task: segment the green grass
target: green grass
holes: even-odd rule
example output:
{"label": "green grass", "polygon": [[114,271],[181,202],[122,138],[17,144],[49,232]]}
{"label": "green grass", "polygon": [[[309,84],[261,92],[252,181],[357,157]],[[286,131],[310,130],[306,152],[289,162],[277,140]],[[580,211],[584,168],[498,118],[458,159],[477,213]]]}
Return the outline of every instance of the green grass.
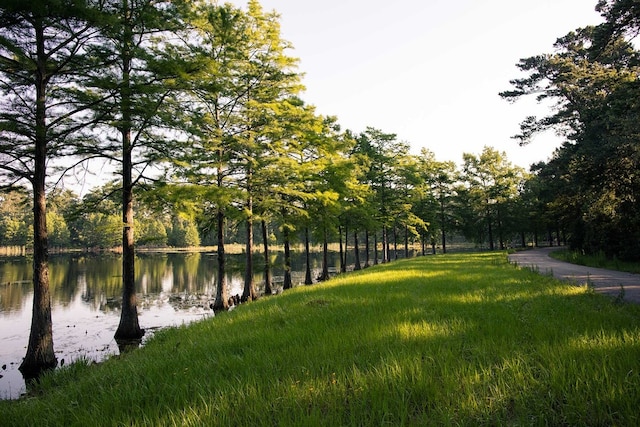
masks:
{"label": "green grass", "polygon": [[550,256],[556,259],[572,263],[591,267],[602,268],[639,274],[640,272],[640,262],[623,261],[616,258],[607,258],[603,252],[591,255],[584,254],[580,251],[562,250],[558,250],[550,253]]}
{"label": "green grass", "polygon": [[640,306],[616,303],[583,287],[575,287],[508,264],[504,253],[432,256],[400,261],[345,275],[320,285],[296,288],[281,295],[262,299],[197,324],[161,331],[143,348],[98,365],[74,364],[46,377],[34,395],[21,400],[0,402],[0,425],[130,426],[273,425],[285,426],[480,425],[638,425],[640,394]]}

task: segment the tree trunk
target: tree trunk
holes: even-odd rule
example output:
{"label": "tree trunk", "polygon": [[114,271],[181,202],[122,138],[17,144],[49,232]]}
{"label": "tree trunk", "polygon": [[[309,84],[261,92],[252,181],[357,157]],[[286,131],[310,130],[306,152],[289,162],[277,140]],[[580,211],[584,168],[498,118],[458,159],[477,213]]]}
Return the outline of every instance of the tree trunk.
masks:
{"label": "tree trunk", "polygon": [[286,225],[283,229],[284,251],[284,278],[283,289],[287,290],[292,288],[291,265],[291,260],[289,234],[289,229]]}
{"label": "tree trunk", "polygon": [[229,298],[226,279],[225,256],[225,215],[221,208],[218,208],[217,217],[217,237],[218,241],[217,248],[218,270],[217,274],[218,276],[218,285],[216,291],[216,297],[212,307],[215,310],[227,310],[229,307]]}
{"label": "tree trunk", "polygon": [[246,242],[245,247],[246,257],[244,291],[242,297],[242,301],[252,301],[258,298],[255,288],[255,282],[253,276],[253,228],[252,209],[253,205],[251,196],[249,196],[247,202],[247,210],[248,212],[246,226]]}
{"label": "tree trunk", "polygon": [[347,269],[348,261],[348,226],[345,226],[344,233],[344,249],[341,267],[341,273],[346,273]]}
{"label": "tree trunk", "polygon": [[498,233],[500,251],[505,249],[503,231],[503,227],[500,208],[497,205],[497,219]]}
{"label": "tree trunk", "polygon": [[346,272],[346,267],[344,258],[344,254],[342,236],[342,228],[340,225],[338,230],[339,240],[339,254],[340,268],[340,272]]}
{"label": "tree trunk", "polygon": [[368,268],[370,265],[370,240],[369,231],[365,229],[365,261],[364,268]]}
{"label": "tree trunk", "polygon": [[[137,298],[135,286],[135,258],[134,241],[133,218],[133,200],[131,178],[131,170],[127,173],[126,165],[124,169],[123,204],[123,282],[122,307],[119,325],[115,334],[115,339],[118,341],[139,340],[144,334],[144,330],[140,328],[138,320],[137,303]],[[124,164],[130,163],[125,161]]]}
{"label": "tree trunk", "polygon": [[28,379],[37,377],[45,370],[54,368],[57,364],[54,350],[52,333],[51,300],[49,286],[48,253],[48,239],[46,219],[46,203],[45,186],[47,153],[46,116],[46,59],[44,51],[44,31],[42,26],[34,25],[36,29],[37,50],[36,93],[36,127],[34,176],[32,181],[34,205],[34,221],[33,234],[34,238],[33,259],[33,287],[34,291],[31,326],[27,350],[26,354],[19,368],[24,377]]}
{"label": "tree trunk", "polygon": [[[130,75],[132,60],[131,46],[133,37],[130,25],[124,24],[124,38],[121,56],[123,78],[121,92],[121,107],[122,121],[120,128],[122,139],[123,158],[122,170],[123,178],[122,187],[123,251],[123,281],[122,308],[119,325],[115,334],[115,339],[122,341],[139,339],[145,334],[138,324],[137,299],[135,285],[135,261],[133,218],[133,185],[132,172],[133,168],[132,157],[133,144],[131,139],[132,125],[132,114],[131,110],[132,94]],[[129,16],[127,2],[124,2],[124,16]]]}
{"label": "tree trunk", "polygon": [[398,258],[398,243],[397,228],[394,224],[393,230],[394,246],[394,260],[397,260]]}
{"label": "tree trunk", "polygon": [[358,232],[356,230],[354,233],[354,270],[357,271],[362,269],[360,261],[359,246],[358,236]]}
{"label": "tree trunk", "polygon": [[[492,225],[492,221],[490,213],[488,207],[487,209],[487,216],[488,230],[489,248],[492,252],[495,249],[494,245],[493,234]],[[487,200],[487,207],[488,205],[489,204]]]}
{"label": "tree trunk", "polygon": [[26,355],[19,369],[26,379],[36,378],[45,370],[54,368],[57,364],[53,346],[51,309],[49,283],[46,217],[46,202],[44,188],[44,174],[42,178],[38,177],[42,184],[34,185],[34,236],[33,269],[33,285],[34,291],[31,327]]}
{"label": "tree trunk", "polygon": [[247,240],[245,245],[246,259],[244,285],[244,289],[242,297],[242,301],[252,301],[258,298],[255,288],[255,282],[253,276],[253,225],[251,219],[248,219],[246,225],[246,238]]}
{"label": "tree trunk", "polygon": [[377,233],[378,232],[374,233],[374,265],[377,265],[378,263],[378,244],[377,237]]}
{"label": "tree trunk", "polygon": [[309,231],[308,227],[305,227],[305,285],[309,285],[313,284],[313,280],[311,272],[310,253],[310,244]]}
{"label": "tree trunk", "polygon": [[265,286],[264,295],[273,295],[271,271],[270,254],[268,240],[268,235],[267,224],[264,218],[261,223],[263,242],[264,254],[264,264],[265,262],[264,271],[264,278]]}
{"label": "tree trunk", "polygon": [[409,258],[409,251],[408,234],[409,236],[408,228],[409,227],[405,226],[404,246],[405,254],[405,258]]}
{"label": "tree trunk", "polygon": [[328,260],[328,239],[326,226],[324,230],[323,241],[323,255],[322,268],[322,272],[319,278],[320,281],[324,281],[329,279]]}
{"label": "tree trunk", "polygon": [[389,261],[388,254],[388,237],[387,230],[386,226],[383,226],[382,233],[382,263],[385,263]]}
{"label": "tree trunk", "polygon": [[440,206],[440,211],[441,231],[442,253],[446,255],[446,229],[445,220],[444,201],[445,200],[441,199]]}

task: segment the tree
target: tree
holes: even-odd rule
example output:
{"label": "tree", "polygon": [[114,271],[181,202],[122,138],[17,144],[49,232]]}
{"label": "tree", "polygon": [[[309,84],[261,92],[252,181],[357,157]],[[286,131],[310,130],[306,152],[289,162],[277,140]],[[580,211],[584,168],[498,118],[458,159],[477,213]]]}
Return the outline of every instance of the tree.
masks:
{"label": "tree", "polygon": [[469,195],[474,204],[476,213],[486,221],[487,238],[490,250],[494,250],[494,244],[495,240],[494,231],[497,227],[499,245],[500,249],[505,249],[505,236],[509,229],[506,223],[507,205],[509,201],[514,199],[518,194],[523,175],[521,168],[513,166],[507,159],[505,152],[499,152],[490,147],[485,147],[479,156],[467,153],[463,153],[464,165],[464,177],[468,185]]}
{"label": "tree", "polygon": [[245,81],[236,64],[246,60],[243,49],[245,17],[241,10],[228,4],[218,7],[201,2],[194,5],[189,19],[194,30],[190,46],[196,67],[185,94],[191,102],[188,108],[190,119],[185,124],[190,137],[182,151],[183,155],[175,158],[174,173],[181,187],[187,186],[194,192],[199,192],[198,199],[203,201],[203,213],[212,216],[215,229],[217,233],[218,283],[213,309],[229,309],[225,262],[225,234],[227,217],[234,212],[229,208],[238,198],[238,190],[232,186],[234,174],[234,145],[237,129],[235,125],[236,114],[246,90],[246,86],[241,86]]}
{"label": "tree", "polygon": [[320,171],[318,160],[326,146],[325,133],[329,121],[317,116],[313,107],[304,105],[302,101],[295,97],[290,97],[272,105],[268,112],[269,116],[265,120],[268,124],[262,132],[266,149],[257,161],[258,166],[254,178],[256,193],[256,207],[262,220],[267,218],[277,224],[283,233],[283,244],[285,249],[283,286],[285,290],[292,287],[290,245],[296,230],[305,227],[305,253],[307,258],[305,284],[311,284],[312,280],[310,271],[308,250],[309,242],[309,204],[315,197],[314,182]]}
{"label": "tree", "polygon": [[428,231],[432,242],[432,251],[434,251],[437,237],[436,233],[440,231],[440,240],[443,254],[447,252],[447,233],[452,227],[453,218],[452,205],[455,193],[454,188],[458,178],[458,174],[455,163],[450,161],[443,162],[437,161],[433,152],[423,148],[418,158],[419,170],[424,188],[419,202],[420,216],[424,222],[429,223]]}
{"label": "tree", "polygon": [[100,4],[100,22],[101,39],[89,51],[99,65],[87,86],[87,93],[95,97],[94,120],[100,123],[101,143],[86,149],[94,154],[102,156],[120,166],[119,172],[122,176],[121,191],[123,266],[123,300],[120,322],[115,334],[117,340],[139,340],[145,331],[139,326],[135,285],[134,191],[137,185],[153,178],[148,172],[156,164],[169,158],[175,133],[175,123],[180,116],[181,109],[176,107],[176,77],[183,71],[178,56],[183,53],[176,44],[177,37],[171,37],[181,26],[182,13],[179,2],[161,3],[151,0],[111,0]]}
{"label": "tree", "polygon": [[[405,212],[407,207],[397,196],[407,195],[399,190],[402,186],[401,179],[401,160],[407,158],[409,147],[407,143],[398,141],[396,134],[388,134],[374,128],[369,127],[357,137],[356,153],[367,157],[365,173],[367,183],[373,193],[372,203],[376,212],[374,217],[378,230],[370,230],[375,232],[381,229],[382,233],[382,262],[390,261],[389,246],[389,229],[395,225],[396,215],[400,212]],[[377,254],[373,262],[377,262]]]}
{"label": "tree", "polygon": [[32,322],[27,353],[20,367],[21,372],[28,377],[36,376],[44,369],[55,367],[57,363],[53,347],[49,285],[46,193],[47,163],[74,154],[77,147],[72,141],[73,135],[85,125],[77,122],[85,106],[74,105],[69,94],[78,75],[84,68],[80,59],[84,48],[94,35],[91,26],[86,24],[82,18],[86,11],[82,2],[68,1],[36,1],[4,1],[0,9],[0,89],[3,95],[0,117],[0,178],[7,186],[28,182],[31,186],[33,195],[34,293]]}
{"label": "tree", "polygon": [[47,223],[50,245],[56,247],[71,247],[71,232],[67,221],[67,217],[70,213],[76,203],[77,197],[71,190],[63,190],[55,189],[49,193],[47,199]]}
{"label": "tree", "polygon": [[172,227],[168,242],[171,246],[180,247],[196,247],[200,245],[200,237],[196,226],[194,222],[188,218],[183,218],[175,215],[172,222]]}
{"label": "tree", "polygon": [[197,68],[190,81],[188,92],[191,100],[189,130],[191,136],[184,150],[185,154],[177,168],[177,174],[190,185],[194,185],[211,194],[209,201],[217,218],[218,244],[218,276],[220,281],[214,308],[227,309],[227,300],[224,267],[225,221],[230,217],[245,221],[246,228],[246,245],[247,269],[243,299],[252,301],[256,296],[252,273],[254,204],[261,190],[255,185],[260,179],[260,159],[270,155],[269,140],[264,136],[269,132],[265,129],[273,124],[274,111],[278,104],[300,90],[299,77],[294,71],[296,60],[284,54],[289,45],[280,38],[277,14],[264,14],[257,1],[250,1],[247,13],[230,5],[213,6],[203,1],[195,7],[192,21],[196,31],[191,48]]}
{"label": "tree", "polygon": [[31,201],[25,192],[19,189],[0,193],[0,246],[25,246],[29,240],[29,218],[32,214]]}
{"label": "tree", "polygon": [[257,298],[253,276],[253,245],[254,199],[258,193],[264,194],[264,190],[256,187],[256,174],[260,173],[260,158],[269,154],[268,127],[274,123],[273,112],[277,113],[281,110],[276,106],[280,102],[284,102],[299,93],[302,88],[299,75],[295,70],[297,59],[287,56],[284,51],[291,46],[281,39],[277,14],[271,13],[265,14],[258,1],[250,0],[247,11],[248,23],[245,29],[247,43],[246,50],[246,60],[239,66],[247,84],[245,105],[237,111],[241,117],[238,122],[245,129],[239,133],[238,153],[238,165],[242,171],[238,184],[244,193],[246,225],[246,259],[244,288],[242,299],[249,301]]}
{"label": "tree", "polygon": [[636,259],[640,243],[640,212],[637,201],[640,185],[634,171],[640,167],[637,142],[640,86],[637,81],[640,58],[632,43],[623,38],[637,29],[637,7],[634,2],[618,1],[601,2],[598,7],[608,21],[599,26],[582,28],[568,34],[555,42],[556,53],[522,59],[518,67],[529,76],[511,81],[514,89],[500,94],[508,100],[536,94],[537,98],[556,101],[554,113],[542,118],[528,117],[521,125],[523,132],[517,137],[526,143],[534,133],[550,129],[561,130],[568,139],[556,152],[549,167],[538,168],[541,173],[551,176],[559,173],[568,186],[557,194],[551,205],[560,218],[565,218],[571,246],[589,252],[603,251],[608,255]]}

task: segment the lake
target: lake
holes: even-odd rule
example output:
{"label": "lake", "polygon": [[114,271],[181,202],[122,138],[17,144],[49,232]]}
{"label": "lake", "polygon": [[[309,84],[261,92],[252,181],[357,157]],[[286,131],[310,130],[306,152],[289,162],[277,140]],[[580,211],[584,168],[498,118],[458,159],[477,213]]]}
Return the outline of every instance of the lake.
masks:
{"label": "lake", "polygon": [[[98,362],[118,353],[118,347],[113,337],[119,323],[122,279],[121,257],[113,254],[83,254],[50,255],[50,280],[54,349],[60,366],[83,357]],[[146,330],[143,344],[158,329],[185,324],[215,316],[209,307],[216,295],[217,254],[208,252],[195,253],[138,253],[136,260],[136,280],[140,326]],[[33,298],[32,263],[29,257],[0,257],[0,399],[16,399],[27,390],[18,368],[26,352],[30,328]],[[227,260],[229,295],[242,294],[244,283],[244,255],[229,255]],[[294,286],[304,282],[304,255],[296,252],[292,257],[292,274]],[[275,251],[272,260],[275,289],[283,278],[282,253]],[[259,293],[263,291],[262,255],[256,255],[254,277]],[[321,270],[321,254],[314,253],[311,260],[313,278],[318,277]],[[329,264],[334,271],[338,265],[339,254],[331,251]]]}

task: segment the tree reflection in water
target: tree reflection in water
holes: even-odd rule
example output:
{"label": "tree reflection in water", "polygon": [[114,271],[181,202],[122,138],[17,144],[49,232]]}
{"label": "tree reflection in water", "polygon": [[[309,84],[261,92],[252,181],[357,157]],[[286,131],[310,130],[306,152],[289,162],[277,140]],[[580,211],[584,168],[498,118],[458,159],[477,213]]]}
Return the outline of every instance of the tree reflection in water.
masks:
{"label": "tree reflection in water", "polygon": [[[67,364],[82,358],[98,363],[108,357],[130,349],[132,343],[116,343],[113,337],[118,324],[121,304],[122,266],[120,256],[113,254],[58,254],[50,256],[50,270],[54,349],[59,360],[64,359]],[[217,261],[214,253],[139,253],[136,260],[136,284],[138,295],[140,324],[147,332],[142,340],[132,344],[134,349],[143,344],[158,329],[190,323],[214,315],[209,306],[215,296]],[[0,372],[0,399],[15,398],[26,391],[24,380],[17,369],[24,355],[29,333],[33,292],[31,280],[33,270],[28,257],[2,257],[0,262],[0,366],[5,366]],[[229,295],[241,295],[244,281],[243,255],[231,255],[227,263]],[[292,262],[294,284],[303,284],[305,271],[304,257],[301,253],[294,255]],[[282,277],[282,254],[274,251],[271,257],[274,278]],[[264,291],[263,266],[257,261],[253,270],[259,294]],[[311,258],[314,277],[319,276],[321,258],[319,254]],[[337,266],[338,254],[332,254],[332,266]],[[274,283],[274,288],[277,292],[283,283]]]}

